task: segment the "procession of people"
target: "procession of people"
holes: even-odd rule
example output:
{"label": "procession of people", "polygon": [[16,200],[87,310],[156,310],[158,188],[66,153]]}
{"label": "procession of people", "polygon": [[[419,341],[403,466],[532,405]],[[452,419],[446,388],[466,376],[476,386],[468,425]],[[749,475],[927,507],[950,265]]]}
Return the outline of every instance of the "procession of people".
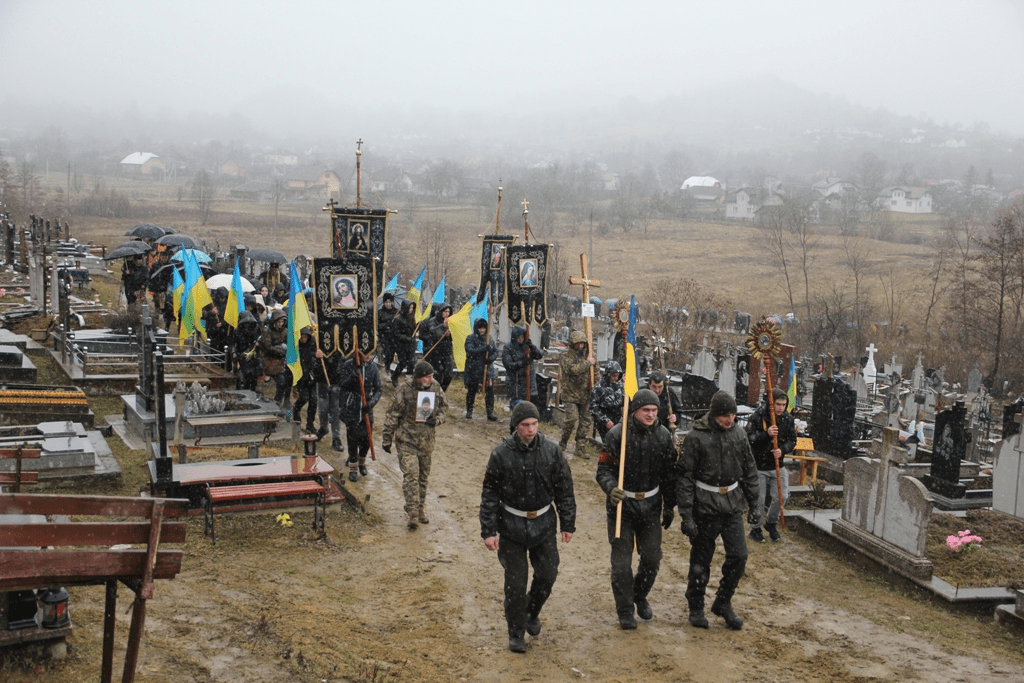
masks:
{"label": "procession of people", "polygon": [[[347,455],[349,483],[370,476],[366,459],[373,442],[373,409],[382,398],[388,405],[379,440],[385,454],[395,454],[402,477],[403,513],[410,532],[430,523],[428,494],[437,428],[446,424],[451,380],[461,371],[465,390],[465,418],[472,420],[477,394],[483,393],[487,421],[497,421],[496,382],[504,384],[510,418],[508,434],[496,429],[490,459],[478,464],[483,481],[479,509],[481,538],[503,568],[504,606],[509,651],[523,654],[542,631],[541,611],[555,587],[559,564],[559,542],[568,543],[576,532],[576,495],[571,464],[589,460],[591,444],[601,444],[595,475],[605,499],[612,593],[609,607],[623,631],[655,617],[651,599],[662,558],[662,536],[678,514],[680,531],[691,543],[686,598],[691,627],[710,628],[703,607],[717,541],[722,539],[726,555],[711,612],[737,631],[744,623],[731,604],[745,570],[747,555],[744,511],[753,541],[780,540],[778,525],[789,487],[778,479],[776,466],[795,445],[795,430],[786,393],[775,388],[744,429],[736,421],[737,404],[730,392],[718,391],[702,414],[686,414],[665,373],[650,372],[645,389],[628,390],[625,334],[615,357],[600,363],[583,330],[569,331],[558,359],[559,395],[565,416],[557,438],[548,438],[541,421],[550,401],[538,378],[546,353],[531,340],[527,327],[513,326],[504,345],[494,336],[487,317],[473,318],[470,332],[457,338],[464,364],[455,363],[454,305],[436,300],[421,320],[419,302],[386,291],[376,305],[376,350],[350,356],[323,353],[317,340],[314,306],[312,326],[303,327],[297,346],[302,375],[297,382],[286,359],[288,311],[287,277],[274,262],[252,283],[259,294],[247,294],[235,326],[226,324],[227,289],[216,288],[201,316],[211,348],[223,349],[240,388],[263,393],[262,382],[273,382],[271,395],[283,414],[319,441],[329,435],[332,450]],[[154,309],[173,324],[171,249],[162,249],[148,268],[139,256],[126,259],[121,275],[128,304],[137,305],[149,291]],[[353,277],[335,277],[330,286],[330,308],[349,310],[358,307]],[[393,390],[383,391],[382,375],[390,377]],[[689,431],[680,437],[685,419],[693,419]]]}

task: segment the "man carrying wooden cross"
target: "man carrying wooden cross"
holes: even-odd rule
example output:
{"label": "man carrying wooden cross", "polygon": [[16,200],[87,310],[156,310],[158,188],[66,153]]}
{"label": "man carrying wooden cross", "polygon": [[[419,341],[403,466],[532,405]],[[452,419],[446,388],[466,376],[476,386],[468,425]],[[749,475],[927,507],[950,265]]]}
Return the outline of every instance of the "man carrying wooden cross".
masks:
{"label": "man carrying wooden cross", "polygon": [[[780,519],[780,509],[778,497],[779,480],[782,484],[782,506],[786,504],[789,494],[788,472],[782,467],[784,454],[793,452],[797,440],[794,418],[787,412],[788,398],[785,392],[778,388],[772,388],[772,409],[775,414],[775,425],[770,418],[767,405],[760,406],[748,419],[746,431],[758,472],[758,511],[762,513],[763,526],[773,542],[782,539],[777,526]],[[759,524],[751,528],[749,537],[756,542],[766,542]],[[777,437],[777,448],[773,443],[773,437]],[[766,518],[764,514],[766,501],[768,505]]]}

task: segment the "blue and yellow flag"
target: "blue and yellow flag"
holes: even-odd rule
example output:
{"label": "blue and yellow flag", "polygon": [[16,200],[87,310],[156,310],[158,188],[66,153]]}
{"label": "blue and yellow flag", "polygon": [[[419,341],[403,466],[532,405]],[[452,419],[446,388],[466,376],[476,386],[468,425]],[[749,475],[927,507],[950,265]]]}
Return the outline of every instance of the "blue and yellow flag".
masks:
{"label": "blue and yellow flag", "polygon": [[445,302],[446,290],[445,280],[447,276],[443,276],[441,281],[438,285],[433,294],[432,300],[432,304],[442,304]]}
{"label": "blue and yellow flag", "polygon": [[174,315],[176,319],[180,320],[180,311],[184,289],[184,281],[176,266],[171,266],[173,270],[172,302]]}
{"label": "blue and yellow flag", "polygon": [[390,279],[383,291],[393,293],[397,291],[398,283],[398,279],[402,272],[397,273]]}
{"label": "blue and yellow flag", "polygon": [[797,397],[797,385],[796,376],[795,357],[791,355],[790,360],[789,381],[787,393],[789,408],[790,413],[794,409]]}
{"label": "blue and yellow flag", "polygon": [[201,321],[201,311],[206,306],[212,304],[212,299],[195,257],[185,250],[182,258],[185,273],[183,290],[181,302],[181,315],[179,327],[179,345],[183,344],[185,339],[197,332],[205,339],[206,335],[205,329]]}
{"label": "blue and yellow flag", "polygon": [[237,328],[240,314],[244,309],[244,292],[242,288],[238,261],[236,260],[230,288],[226,305],[226,309],[223,313],[224,321],[233,328]]}
{"label": "blue and yellow flag", "polygon": [[414,302],[415,322],[421,322],[426,316],[425,314],[421,315],[420,307],[420,303],[427,266],[424,266],[415,282],[411,286],[406,297]]}
{"label": "blue and yellow flag", "polygon": [[300,361],[299,344],[302,328],[314,326],[312,321],[294,261],[290,265],[290,288],[289,303],[287,309],[287,324],[288,332],[286,348],[286,365],[291,369],[293,377],[293,385],[298,383],[303,374]]}
{"label": "blue and yellow flag", "polygon": [[638,362],[636,348],[636,328],[638,317],[638,307],[635,299],[635,295],[631,295],[629,322],[625,344],[626,358],[626,365],[624,377],[624,391],[627,397],[631,399],[638,389]]}
{"label": "blue and yellow flag", "polygon": [[458,312],[448,318],[448,326],[453,342],[453,355],[456,367],[460,372],[465,370],[466,357],[465,342],[469,335],[475,333],[473,327],[478,319],[483,319],[489,321],[489,313],[487,305],[489,299],[485,297],[480,303],[474,304],[475,299],[471,298]]}

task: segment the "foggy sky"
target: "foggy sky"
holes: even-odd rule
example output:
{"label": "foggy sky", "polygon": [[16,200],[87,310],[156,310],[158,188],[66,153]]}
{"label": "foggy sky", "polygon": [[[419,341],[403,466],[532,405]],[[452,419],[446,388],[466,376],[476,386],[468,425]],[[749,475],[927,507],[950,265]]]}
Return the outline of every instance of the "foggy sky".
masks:
{"label": "foggy sky", "polygon": [[420,106],[466,111],[561,108],[614,102],[628,95],[646,103],[726,80],[773,75],[811,91],[844,97],[852,103],[935,119],[936,124],[988,122],[994,131],[1024,134],[1024,3],[1017,0],[948,1],[746,2],[516,0],[508,3],[395,1],[321,2],[77,0],[0,0],[0,101],[75,102],[95,110],[116,112],[132,106],[144,111],[229,113],[280,92],[310,91],[332,104],[360,97],[413,110]]}

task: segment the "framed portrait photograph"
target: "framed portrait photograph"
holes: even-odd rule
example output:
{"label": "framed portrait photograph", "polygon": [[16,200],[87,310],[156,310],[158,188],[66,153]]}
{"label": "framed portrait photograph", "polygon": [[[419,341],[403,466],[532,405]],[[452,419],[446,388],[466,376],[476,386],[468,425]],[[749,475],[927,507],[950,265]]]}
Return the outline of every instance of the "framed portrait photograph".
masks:
{"label": "framed portrait photograph", "polygon": [[357,296],[358,286],[358,275],[354,274],[331,275],[331,306],[334,309],[349,310],[358,308],[358,300]]}
{"label": "framed portrait photograph", "polygon": [[538,258],[530,258],[520,260],[520,285],[523,287],[536,287],[539,285],[538,278]]}
{"label": "framed portrait photograph", "polygon": [[434,392],[428,391],[417,391],[417,398],[415,418],[415,422],[425,422],[433,416],[436,397]]}
{"label": "framed portrait photograph", "polygon": [[354,252],[369,253],[369,244],[370,226],[368,220],[361,220],[349,219],[347,229],[348,238],[347,245],[347,251]]}
{"label": "framed portrait photograph", "polygon": [[497,244],[493,244],[490,259],[490,269],[495,270],[499,270],[502,268],[504,256],[505,248],[503,245]]}

